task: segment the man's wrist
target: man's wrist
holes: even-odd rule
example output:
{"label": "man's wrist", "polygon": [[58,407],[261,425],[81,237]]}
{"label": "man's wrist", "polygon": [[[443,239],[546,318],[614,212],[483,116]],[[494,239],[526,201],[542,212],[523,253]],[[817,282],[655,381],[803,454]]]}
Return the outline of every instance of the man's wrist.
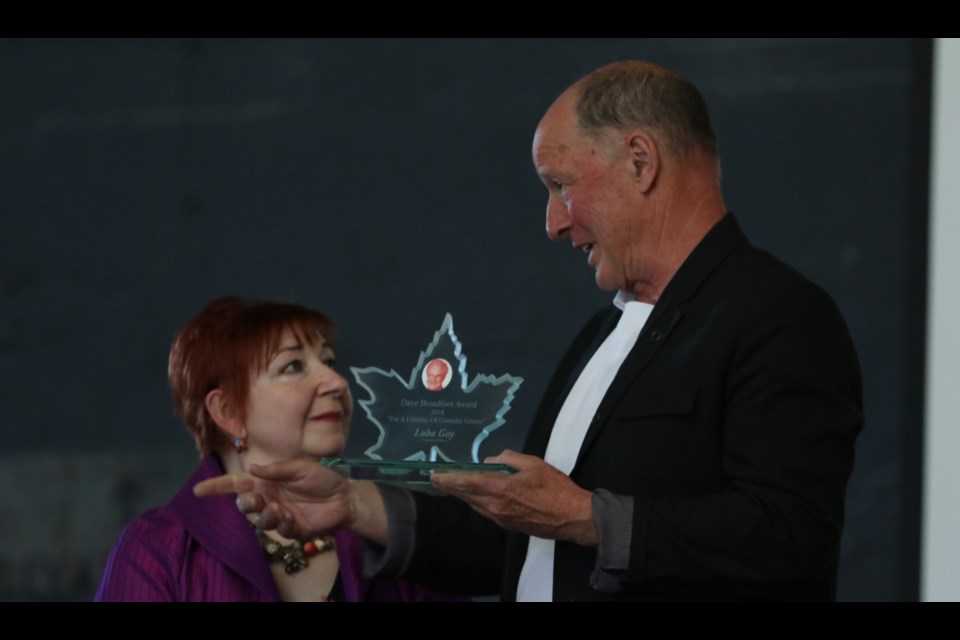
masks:
{"label": "man's wrist", "polygon": [[566,532],[561,536],[581,546],[597,548],[599,539],[592,506],[592,493],[586,490],[581,490],[582,494],[575,502],[575,508],[570,521],[565,526]]}
{"label": "man's wrist", "polygon": [[375,484],[369,481],[357,481],[349,480],[347,484],[348,522],[345,523],[344,527],[378,544],[385,544],[387,536],[387,521],[381,496]]}

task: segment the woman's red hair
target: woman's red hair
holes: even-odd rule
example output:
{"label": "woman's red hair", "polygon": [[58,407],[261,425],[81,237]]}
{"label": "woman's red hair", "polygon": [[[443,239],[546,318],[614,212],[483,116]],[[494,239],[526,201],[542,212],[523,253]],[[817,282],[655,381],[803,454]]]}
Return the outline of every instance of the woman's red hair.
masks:
{"label": "woman's red hair", "polygon": [[210,391],[220,388],[228,401],[240,409],[240,419],[245,418],[251,380],[265,369],[270,359],[279,347],[284,331],[290,329],[301,344],[313,346],[319,336],[330,341],[334,325],[319,311],[298,305],[278,302],[247,300],[236,297],[214,299],[196,316],[189,320],[174,338],[168,362],[168,376],[176,410],[193,436],[201,455],[207,455],[229,445],[229,439],[218,427],[207,410],[205,400]]}

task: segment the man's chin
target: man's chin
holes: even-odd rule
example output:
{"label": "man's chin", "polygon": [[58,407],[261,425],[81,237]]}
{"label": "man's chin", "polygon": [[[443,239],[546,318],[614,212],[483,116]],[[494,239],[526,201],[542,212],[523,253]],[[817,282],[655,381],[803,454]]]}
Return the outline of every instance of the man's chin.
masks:
{"label": "man's chin", "polygon": [[614,292],[619,290],[622,288],[620,284],[598,269],[595,273],[595,282],[600,290]]}

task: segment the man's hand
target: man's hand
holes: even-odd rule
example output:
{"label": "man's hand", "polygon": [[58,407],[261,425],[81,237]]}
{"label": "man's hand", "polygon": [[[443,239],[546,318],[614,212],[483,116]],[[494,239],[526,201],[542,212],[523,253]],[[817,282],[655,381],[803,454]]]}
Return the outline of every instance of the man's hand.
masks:
{"label": "man's hand", "polygon": [[597,533],[592,516],[591,493],[577,486],[568,476],[539,458],[506,450],[498,456],[486,458],[484,462],[506,464],[518,470],[515,474],[455,472],[435,472],[430,480],[434,486],[465,501],[475,510],[505,529],[545,538],[571,541],[584,546],[597,547]]}
{"label": "man's hand", "polygon": [[386,541],[387,525],[382,500],[375,486],[368,482],[351,482],[316,461],[303,458],[263,465],[251,465],[247,474],[227,474],[198,483],[194,488],[194,494],[200,497],[237,493],[237,508],[244,513],[254,515],[254,523],[263,530],[276,530],[283,537],[301,539],[342,529],[350,529],[380,544]]}

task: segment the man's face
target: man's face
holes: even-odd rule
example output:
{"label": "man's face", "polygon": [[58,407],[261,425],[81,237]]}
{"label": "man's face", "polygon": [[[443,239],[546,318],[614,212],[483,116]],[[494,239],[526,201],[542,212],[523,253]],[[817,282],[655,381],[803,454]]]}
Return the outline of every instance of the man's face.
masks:
{"label": "man's face", "polygon": [[428,364],[426,372],[427,384],[427,388],[432,391],[437,391],[441,390],[448,371],[448,365],[442,360],[438,359],[432,361]]}
{"label": "man's face", "polygon": [[554,240],[570,239],[575,249],[588,254],[587,263],[594,269],[597,285],[604,290],[635,290],[645,271],[641,259],[644,254],[644,240],[652,235],[651,222],[644,213],[642,203],[638,200],[630,162],[622,141],[612,133],[607,139],[596,140],[581,133],[576,120],[573,97],[565,94],[547,111],[536,132],[533,144],[533,159],[537,171],[548,190],[546,226],[548,236]]}

